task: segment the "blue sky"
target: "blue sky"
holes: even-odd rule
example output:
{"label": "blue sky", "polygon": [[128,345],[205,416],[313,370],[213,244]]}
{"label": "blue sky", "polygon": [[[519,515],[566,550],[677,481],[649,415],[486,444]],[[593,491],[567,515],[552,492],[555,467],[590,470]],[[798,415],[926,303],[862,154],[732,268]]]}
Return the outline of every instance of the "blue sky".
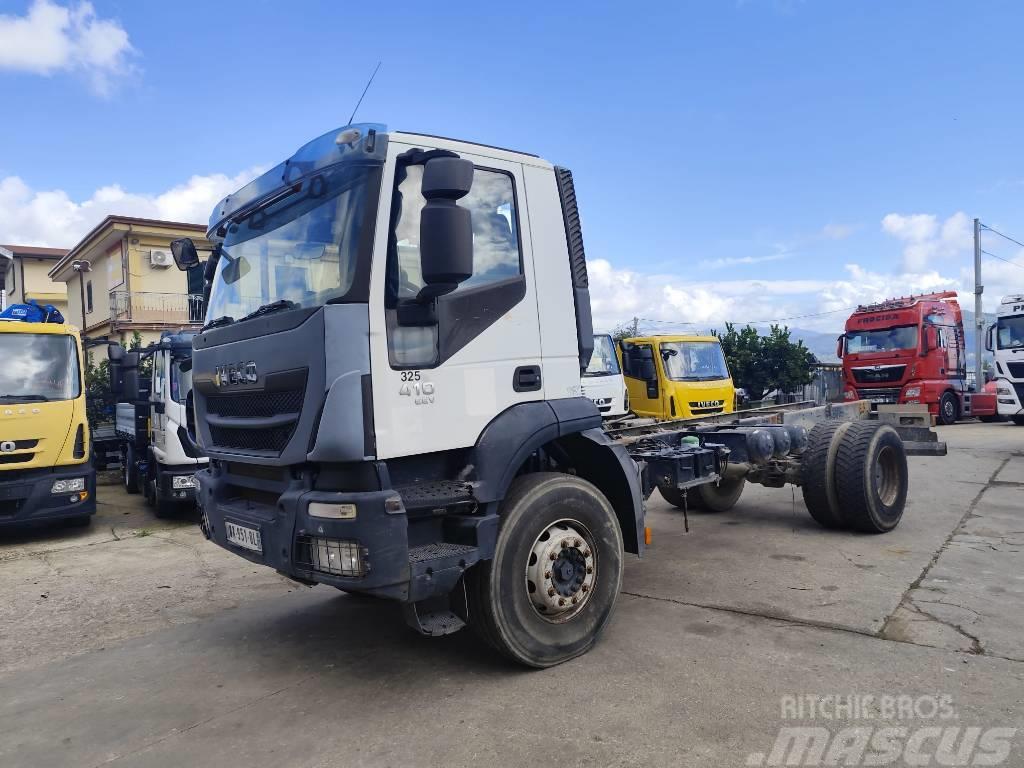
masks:
{"label": "blue sky", "polygon": [[[531,151],[573,169],[582,203],[598,321],[606,325],[634,316],[704,324],[832,312],[790,324],[828,329],[841,325],[843,307],[889,294],[943,287],[969,288],[971,216],[1024,240],[1020,34],[1024,5],[1008,2],[760,2],[529,4],[497,7],[468,3],[385,5],[326,2],[18,2],[0,2],[0,240],[68,246],[106,212],[179,215],[204,222],[214,199],[316,135],[345,122],[374,64],[384,63],[358,115],[396,128],[452,136]],[[1024,269],[986,259],[988,294],[1024,289]],[[989,236],[986,249],[1024,264],[1022,249]]]}

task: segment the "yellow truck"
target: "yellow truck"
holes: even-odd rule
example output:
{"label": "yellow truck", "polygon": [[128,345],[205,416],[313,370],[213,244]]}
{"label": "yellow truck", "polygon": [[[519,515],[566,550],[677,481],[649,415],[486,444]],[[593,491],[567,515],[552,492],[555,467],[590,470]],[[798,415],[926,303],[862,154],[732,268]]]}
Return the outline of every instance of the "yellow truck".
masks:
{"label": "yellow truck", "polygon": [[87,420],[82,348],[78,330],[64,323],[60,313],[49,306],[13,304],[0,314],[0,526],[59,519],[87,525],[95,509],[95,471],[90,460],[90,438]]}
{"label": "yellow truck", "polygon": [[627,338],[621,341],[618,350],[628,393],[631,410],[639,416],[667,420],[732,413],[734,409],[735,389],[719,339],[714,336],[688,335],[660,335],[656,336]]}

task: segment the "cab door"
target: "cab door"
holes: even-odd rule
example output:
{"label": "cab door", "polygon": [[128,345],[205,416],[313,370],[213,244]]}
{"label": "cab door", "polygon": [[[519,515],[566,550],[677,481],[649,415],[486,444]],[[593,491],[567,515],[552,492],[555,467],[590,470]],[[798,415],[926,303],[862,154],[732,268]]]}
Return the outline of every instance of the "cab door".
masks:
{"label": "cab door", "polygon": [[471,447],[487,424],[501,412],[518,403],[540,401],[545,397],[528,213],[521,164],[488,156],[458,152],[459,156],[474,163],[472,191],[457,203],[471,211],[474,243],[472,276],[452,292],[426,304],[416,301],[423,283],[419,259],[420,215],[425,202],[420,191],[423,172],[422,154],[410,150],[431,150],[430,145],[416,147],[392,141],[389,146],[379,214],[376,240],[370,302],[370,338],[374,426],[378,459]]}
{"label": "cab door", "polygon": [[654,345],[647,343],[632,343],[622,342],[622,358],[623,372],[631,406],[631,410],[640,416],[664,418],[663,394],[659,379]]}
{"label": "cab door", "polygon": [[150,443],[159,459],[163,458],[166,413],[161,413],[164,409],[162,405],[165,400],[164,391],[167,385],[167,378],[169,374],[167,367],[167,354],[161,351],[155,354],[152,359],[152,372],[150,396]]}

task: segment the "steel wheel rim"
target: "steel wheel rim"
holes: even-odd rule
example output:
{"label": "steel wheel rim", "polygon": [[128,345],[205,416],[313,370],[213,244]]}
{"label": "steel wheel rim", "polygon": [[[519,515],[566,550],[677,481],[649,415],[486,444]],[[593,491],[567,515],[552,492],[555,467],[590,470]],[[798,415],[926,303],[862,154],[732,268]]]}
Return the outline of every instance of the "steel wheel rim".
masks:
{"label": "steel wheel rim", "polygon": [[535,613],[546,621],[553,623],[563,623],[577,616],[591,599],[598,571],[596,542],[589,529],[577,520],[561,519],[545,527],[535,540],[527,557],[525,577],[528,598]]}
{"label": "steel wheel rim", "polygon": [[944,404],[944,413],[948,419],[952,419],[955,414],[955,408],[952,400],[947,398]]}
{"label": "steel wheel rim", "polygon": [[875,465],[875,477],[877,490],[883,506],[889,507],[894,504],[899,494],[900,476],[896,453],[892,447],[884,446],[878,455]]}

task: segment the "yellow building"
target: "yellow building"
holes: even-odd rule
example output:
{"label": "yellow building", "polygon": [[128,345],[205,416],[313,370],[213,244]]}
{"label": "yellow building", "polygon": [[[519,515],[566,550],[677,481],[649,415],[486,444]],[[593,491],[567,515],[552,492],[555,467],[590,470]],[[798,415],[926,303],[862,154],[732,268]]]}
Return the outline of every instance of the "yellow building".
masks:
{"label": "yellow building", "polygon": [[50,277],[68,286],[66,320],[83,328],[83,335],[89,338],[105,337],[128,344],[136,331],[142,336],[144,345],[158,339],[162,331],[201,327],[205,310],[202,300],[202,266],[185,273],[176,268],[170,250],[171,240],[190,236],[204,258],[212,246],[205,239],[205,225],[154,220],[112,215],[107,217],[56,263],[49,272]]}
{"label": "yellow building", "polygon": [[67,292],[65,283],[52,281],[48,274],[54,264],[68,253],[67,249],[12,245],[0,245],[0,272],[6,269],[6,273],[3,287],[5,292],[5,306],[14,303],[25,303],[32,299],[42,305],[51,304],[66,316],[67,312]]}

